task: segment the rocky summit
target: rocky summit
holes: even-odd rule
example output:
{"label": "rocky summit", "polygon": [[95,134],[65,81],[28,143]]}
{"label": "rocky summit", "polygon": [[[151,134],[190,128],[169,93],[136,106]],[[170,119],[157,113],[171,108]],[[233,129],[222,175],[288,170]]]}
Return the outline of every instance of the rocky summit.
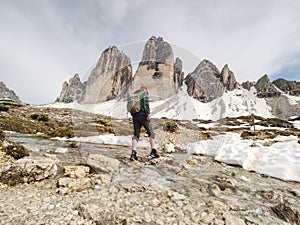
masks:
{"label": "rocky summit", "polygon": [[14,91],[9,89],[4,83],[2,80],[0,83],[0,100],[8,100],[13,101],[19,103],[21,102],[20,98],[18,97]]}
{"label": "rocky summit", "polygon": [[96,67],[92,71],[88,79],[86,86],[82,95],[81,100],[85,103],[97,103],[113,99],[121,93],[124,88],[131,82],[132,76],[132,69],[131,62],[129,58],[126,54],[122,52],[115,46],[111,46],[103,51],[98,61]]}
{"label": "rocky summit", "polygon": [[220,73],[216,66],[209,61],[207,60],[203,60],[195,69],[192,73],[188,74],[185,80],[185,82],[187,86],[187,91],[189,95],[198,100],[204,102],[208,102],[213,100],[217,98],[218,97],[222,96],[223,93],[225,88],[220,79]]}
{"label": "rocky summit", "polygon": [[179,87],[183,84],[183,80],[182,61],[178,57],[174,63],[174,55],[173,50],[171,46],[168,42],[164,41],[162,37],[158,37],[152,36],[145,45],[141,61],[134,76],[131,86],[131,91],[134,91],[140,88],[141,85],[146,84],[153,98],[161,99],[165,99],[172,96],[177,93]]}
{"label": "rocky summit", "polygon": [[300,94],[300,82],[294,81],[290,81],[280,78],[272,82],[277,87],[282,91],[287,94],[293,95],[295,96],[299,96]]}
{"label": "rocky summit", "polygon": [[236,80],[234,73],[230,70],[227,64],[223,67],[223,68],[221,72],[220,79],[221,77],[221,82],[222,82],[226,90],[231,91],[235,90],[233,89],[237,89],[241,86],[240,85]]}
{"label": "rocky summit", "polygon": [[77,101],[81,99],[84,91],[86,87],[86,82],[84,83],[82,83],[78,74],[76,74],[71,78],[70,78],[69,82],[65,81],[63,84],[63,86],[60,95],[57,99],[56,101],[59,102],[69,103],[75,101]]}

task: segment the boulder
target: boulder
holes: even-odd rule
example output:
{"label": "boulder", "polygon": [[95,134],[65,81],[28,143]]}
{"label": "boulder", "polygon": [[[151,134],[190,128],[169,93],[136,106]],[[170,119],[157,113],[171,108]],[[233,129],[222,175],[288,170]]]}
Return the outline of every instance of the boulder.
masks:
{"label": "boulder", "polygon": [[92,168],[98,172],[114,173],[119,171],[119,166],[120,162],[116,159],[111,158],[103,155],[97,154],[92,154],[88,156],[87,161],[87,165],[91,166]]}
{"label": "boulder", "polygon": [[65,166],[64,169],[64,176],[66,176],[72,178],[81,178],[85,177],[89,174],[90,170],[90,168],[86,166]]}
{"label": "boulder", "polygon": [[175,145],[173,143],[169,143],[165,145],[164,150],[165,153],[174,153],[175,151]]}
{"label": "boulder", "polygon": [[4,170],[0,176],[0,181],[9,185],[13,186],[19,183],[28,183],[36,181],[40,181],[44,179],[53,177],[57,174],[58,170],[57,164],[57,160],[50,158],[46,157],[42,157],[27,157],[20,159],[16,161],[5,170]]}

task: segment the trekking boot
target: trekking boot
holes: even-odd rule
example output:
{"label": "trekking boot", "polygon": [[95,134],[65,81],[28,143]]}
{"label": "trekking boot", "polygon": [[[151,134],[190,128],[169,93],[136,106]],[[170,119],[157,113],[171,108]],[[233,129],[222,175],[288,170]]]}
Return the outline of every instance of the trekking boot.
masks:
{"label": "trekking boot", "polygon": [[156,149],[154,147],[151,151],[150,156],[153,158],[159,158],[160,157],[159,154],[158,154]]}
{"label": "trekking boot", "polygon": [[139,160],[137,158],[137,152],[133,150],[131,154],[130,160],[135,161]]}

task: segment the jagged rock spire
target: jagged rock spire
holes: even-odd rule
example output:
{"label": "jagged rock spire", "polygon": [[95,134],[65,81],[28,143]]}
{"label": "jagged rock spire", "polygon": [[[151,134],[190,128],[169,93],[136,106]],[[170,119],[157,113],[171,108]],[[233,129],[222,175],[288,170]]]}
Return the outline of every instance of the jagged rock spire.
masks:
{"label": "jagged rock spire", "polygon": [[165,99],[174,95],[182,84],[183,75],[182,66],[182,61],[179,59],[177,59],[174,65],[174,54],[171,45],[167,42],[161,37],[152,36],[146,43],[143,52],[142,59],[135,74],[130,90],[131,92],[137,89],[142,85],[147,85],[151,96],[151,100],[158,99]]}
{"label": "jagged rock spire", "polygon": [[113,99],[121,93],[121,92],[130,82],[132,78],[132,69],[131,62],[129,58],[126,54],[122,52],[115,46],[111,46],[104,50],[100,57],[96,66],[91,73],[90,77],[88,79],[84,94],[82,99],[84,103],[97,103]]}
{"label": "jagged rock spire", "polygon": [[221,72],[221,81],[223,84],[226,90],[231,91],[240,87],[239,83],[237,82],[233,72],[230,70],[227,64],[226,63]]}
{"label": "jagged rock spire", "polygon": [[59,102],[69,103],[74,101],[80,99],[81,96],[84,89],[84,84],[82,83],[78,74],[75,74],[71,79],[70,77],[69,82],[65,81],[63,84],[62,91],[61,89],[60,97],[56,100]]}

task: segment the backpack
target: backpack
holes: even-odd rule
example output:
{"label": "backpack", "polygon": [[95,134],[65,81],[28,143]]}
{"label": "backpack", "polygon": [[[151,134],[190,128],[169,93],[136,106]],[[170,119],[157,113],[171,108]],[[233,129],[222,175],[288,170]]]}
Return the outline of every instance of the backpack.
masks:
{"label": "backpack", "polygon": [[128,99],[127,106],[127,111],[131,113],[132,115],[137,113],[141,111],[141,105],[140,101],[142,92],[140,91],[142,90],[137,90],[139,91],[135,91]]}

